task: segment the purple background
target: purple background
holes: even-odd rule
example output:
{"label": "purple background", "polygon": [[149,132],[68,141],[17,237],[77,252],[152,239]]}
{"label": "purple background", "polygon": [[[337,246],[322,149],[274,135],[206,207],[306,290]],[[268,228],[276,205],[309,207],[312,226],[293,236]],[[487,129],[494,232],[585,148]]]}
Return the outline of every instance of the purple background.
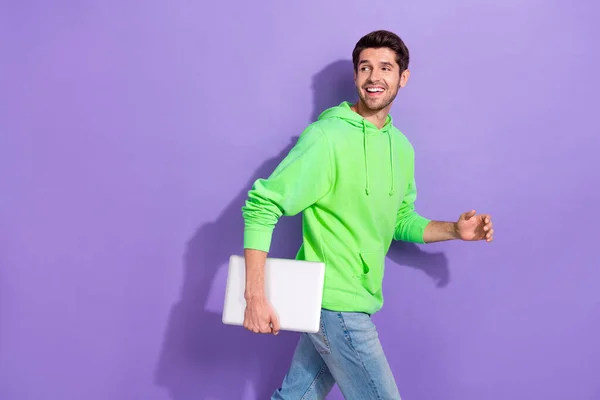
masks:
{"label": "purple background", "polygon": [[[452,242],[423,246],[395,245],[388,256],[384,309],[374,318],[404,399],[487,400],[600,400],[600,264],[597,245],[599,220],[598,36],[598,7],[591,2],[515,0],[485,4],[479,1],[377,2],[324,1],[200,2],[117,1],[93,2],[3,1],[0,15],[0,398],[8,400],[237,400],[264,399],[281,382],[296,343],[297,335],[259,336],[220,323],[227,257],[242,250],[241,205],[253,179],[268,175],[306,125],[326,107],[354,98],[349,57],[359,36],[379,28],[392,29],[404,38],[412,53],[412,78],[392,110],[396,125],[409,136],[417,153],[418,211],[432,219],[453,220],[470,208],[493,213],[497,235],[493,244]],[[292,257],[299,243],[299,218],[284,218],[276,229],[272,255]],[[336,388],[330,399],[342,399]]]}

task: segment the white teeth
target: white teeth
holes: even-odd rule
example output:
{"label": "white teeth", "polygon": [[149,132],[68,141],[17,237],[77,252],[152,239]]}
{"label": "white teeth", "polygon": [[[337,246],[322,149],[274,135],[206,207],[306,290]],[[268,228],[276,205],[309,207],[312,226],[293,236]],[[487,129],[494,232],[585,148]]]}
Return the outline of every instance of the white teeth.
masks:
{"label": "white teeth", "polygon": [[384,90],[381,88],[367,88],[367,91],[370,92],[381,92]]}

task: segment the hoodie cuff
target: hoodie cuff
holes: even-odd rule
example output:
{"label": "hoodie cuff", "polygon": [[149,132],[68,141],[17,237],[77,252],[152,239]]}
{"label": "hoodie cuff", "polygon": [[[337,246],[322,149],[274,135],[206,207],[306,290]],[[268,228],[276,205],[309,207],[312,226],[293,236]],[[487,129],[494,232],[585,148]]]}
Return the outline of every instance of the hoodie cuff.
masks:
{"label": "hoodie cuff", "polygon": [[426,226],[432,221],[429,219],[421,216],[417,214],[412,222],[411,228],[409,232],[410,240],[415,243],[425,244],[424,237],[424,233]]}
{"label": "hoodie cuff", "polygon": [[244,249],[251,249],[263,251],[268,253],[270,249],[273,231],[271,230],[260,230],[246,229],[244,232]]}

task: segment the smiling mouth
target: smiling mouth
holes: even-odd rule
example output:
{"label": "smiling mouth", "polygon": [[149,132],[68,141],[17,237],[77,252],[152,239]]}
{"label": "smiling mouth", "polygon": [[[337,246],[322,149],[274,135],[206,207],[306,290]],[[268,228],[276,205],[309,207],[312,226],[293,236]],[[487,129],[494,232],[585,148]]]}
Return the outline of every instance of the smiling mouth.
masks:
{"label": "smiling mouth", "polygon": [[365,89],[368,95],[371,97],[377,96],[383,93],[384,92],[384,88],[380,87],[366,87]]}

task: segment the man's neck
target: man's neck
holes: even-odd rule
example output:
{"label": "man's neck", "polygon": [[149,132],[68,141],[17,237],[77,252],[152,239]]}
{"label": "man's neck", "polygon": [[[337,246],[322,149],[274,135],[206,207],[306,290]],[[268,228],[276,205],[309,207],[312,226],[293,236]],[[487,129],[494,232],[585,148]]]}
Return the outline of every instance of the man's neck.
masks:
{"label": "man's neck", "polygon": [[379,129],[380,129],[384,126],[388,116],[391,104],[383,109],[377,111],[373,111],[366,108],[360,99],[359,99],[357,103],[352,106],[351,109],[373,124]]}

